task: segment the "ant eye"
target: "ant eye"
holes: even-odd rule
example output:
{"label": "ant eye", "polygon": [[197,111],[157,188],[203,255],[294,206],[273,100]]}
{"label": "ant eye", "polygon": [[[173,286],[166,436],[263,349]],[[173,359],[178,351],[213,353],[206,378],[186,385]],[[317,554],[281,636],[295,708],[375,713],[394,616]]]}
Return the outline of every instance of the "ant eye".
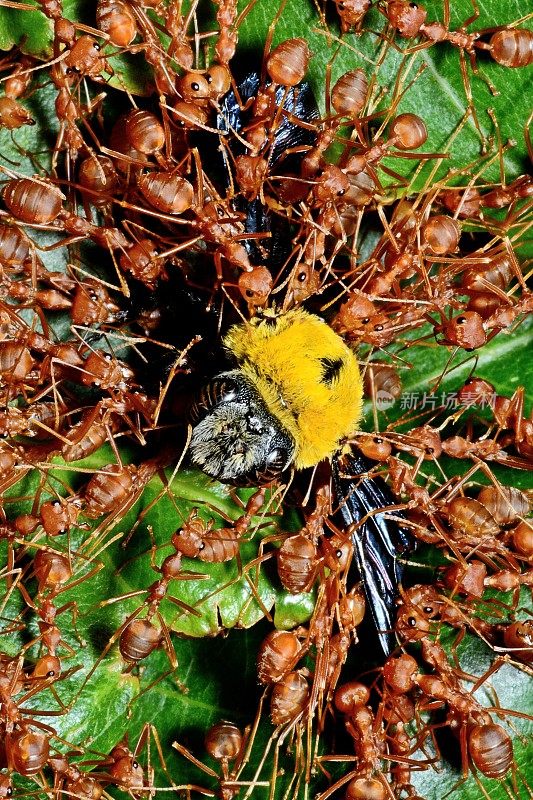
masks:
{"label": "ant eye", "polygon": [[298,274],[297,280],[302,283],[306,280],[307,276],[307,274],[306,272],[302,272]]}
{"label": "ant eye", "polygon": [[407,621],[409,626],[412,627],[416,627],[416,618],[414,617],[409,617]]}
{"label": "ant eye", "polygon": [[368,318],[364,318],[361,320],[362,324],[364,324],[365,325],[369,323],[369,318],[367,317]]}
{"label": "ant eye", "polygon": [[100,51],[101,50],[101,46],[97,43],[95,43],[94,42],[93,47],[96,51]]}
{"label": "ant eye", "polygon": [[196,82],[195,82],[191,84],[191,87],[193,91],[199,91],[200,87],[198,83]]}
{"label": "ant eye", "polygon": [[466,319],[466,318],[462,316],[457,318],[457,324],[461,325],[465,324],[467,320]]}

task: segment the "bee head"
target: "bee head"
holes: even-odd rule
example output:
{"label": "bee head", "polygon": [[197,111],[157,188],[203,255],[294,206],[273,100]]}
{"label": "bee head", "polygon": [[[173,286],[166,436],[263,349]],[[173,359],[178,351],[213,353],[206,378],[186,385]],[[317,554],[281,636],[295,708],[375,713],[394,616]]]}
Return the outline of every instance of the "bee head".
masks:
{"label": "bee head", "polygon": [[266,484],[280,476],[293,460],[295,449],[295,442],[276,417],[269,412],[263,400],[257,391],[238,369],[218,375],[205,387],[191,407],[190,416],[193,427],[190,445],[190,457],[193,464],[215,479],[241,486]]}

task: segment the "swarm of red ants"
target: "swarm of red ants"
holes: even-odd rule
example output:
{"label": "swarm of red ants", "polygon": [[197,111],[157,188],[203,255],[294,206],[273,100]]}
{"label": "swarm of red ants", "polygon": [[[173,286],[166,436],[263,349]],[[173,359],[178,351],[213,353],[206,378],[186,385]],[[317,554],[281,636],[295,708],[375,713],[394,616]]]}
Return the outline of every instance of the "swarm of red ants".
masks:
{"label": "swarm of red ants", "polygon": [[[506,669],[510,681],[531,673],[533,630],[527,607],[533,549],[529,494],[505,483],[504,467],[526,473],[533,454],[533,420],[526,415],[523,387],[504,397],[476,373],[477,355],[487,344],[524,324],[533,304],[521,251],[532,223],[533,181],[525,174],[506,182],[497,119],[491,140],[482,135],[470,83],[479,79],[476,53],[510,70],[533,64],[533,33],[522,20],[491,30],[473,30],[474,17],[454,31],[446,4],[443,22],[431,19],[425,8],[402,0],[374,4],[385,24],[380,34],[364,29],[371,0],[345,0],[317,7],[317,19],[336,48],[349,36],[374,36],[377,56],[394,46],[406,53],[388,95],[378,84],[379,70],[359,65],[327,83],[323,114],[305,80],[312,54],[304,37],[271,42],[282,7],[254,69],[243,66],[237,46],[240,28],[251,8],[230,0],[212,0],[210,30],[201,32],[199,3],[99,1],[91,25],[66,17],[60,0],[41,0],[35,5],[1,3],[48,19],[54,51],[43,61],[15,49],[1,59],[0,123],[14,135],[33,123],[30,100],[47,86],[55,103],[57,134],[47,154],[19,150],[21,162],[3,161],[1,194],[0,483],[2,498],[3,587],[0,686],[0,797],[73,798],[183,796],[345,797],[349,800],[421,800],[418,778],[447,766],[440,734],[449,734],[458,764],[456,797],[468,775],[475,797],[490,797],[496,780],[509,798],[532,796],[526,773],[515,757],[523,708],[502,708],[491,681]],[[231,324],[270,312],[276,315],[301,306],[325,319],[356,351],[373,415],[353,443],[370,463],[364,480],[381,476],[393,494],[387,510],[413,538],[396,603],[390,652],[382,653],[368,616],[364,577],[354,568],[353,535],[341,523],[325,465],[249,491],[216,486],[187,467],[188,406],[216,368],[222,337]],[[147,717],[133,741],[126,735],[140,695],[162,683],[186,699],[188,669],[177,656],[183,636],[223,634],[231,626],[248,627],[262,619],[255,680],[258,707],[237,724],[220,718],[205,734],[205,748],[162,733],[156,717]],[[465,123],[480,131],[480,158],[457,176],[447,152],[423,153],[428,133],[423,117],[397,109],[415,81],[407,76],[420,51],[445,46],[458,50],[465,84]],[[75,710],[98,680],[128,688],[105,752],[97,746],[99,730],[76,736]],[[411,347],[437,348],[449,362],[428,391],[434,402],[395,417],[388,409],[401,400]],[[134,53],[151,75],[146,97],[132,97],[105,53]],[[453,405],[434,399],[453,359],[468,363],[469,377],[455,386]],[[97,621],[104,609],[115,613],[103,641],[83,642],[76,626],[86,616]],[[303,603],[307,613],[274,627],[274,598]],[[481,640],[489,657],[482,672],[461,661],[462,645]],[[222,597],[239,586],[240,607],[231,620]],[[486,164],[501,164],[500,180],[489,184],[483,175]],[[397,159],[415,166],[409,181],[393,169]],[[195,772],[179,784],[176,762]],[[425,572],[415,566],[422,553],[432,554]],[[360,652],[377,650],[367,670]]]}

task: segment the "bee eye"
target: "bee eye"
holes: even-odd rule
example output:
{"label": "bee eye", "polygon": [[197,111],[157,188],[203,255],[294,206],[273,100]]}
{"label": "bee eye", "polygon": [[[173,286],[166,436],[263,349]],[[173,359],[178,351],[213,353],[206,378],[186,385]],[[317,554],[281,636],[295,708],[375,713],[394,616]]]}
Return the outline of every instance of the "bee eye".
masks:
{"label": "bee eye", "polygon": [[269,455],[267,461],[267,466],[276,468],[279,467],[283,468],[285,464],[288,459],[288,455],[287,451],[283,448],[277,446]]}
{"label": "bee eye", "polygon": [[223,380],[217,381],[212,385],[212,389],[213,395],[216,399],[217,404],[230,401],[236,398],[238,391],[237,383],[231,378],[224,378]]}
{"label": "bee eye", "polygon": [[250,471],[240,477],[238,485],[243,486],[254,486],[263,485],[277,479],[289,465],[292,455],[292,451],[282,446],[277,446],[270,451],[265,461],[261,467]]}
{"label": "bee eye", "polygon": [[266,460],[266,464],[264,469],[258,476],[262,482],[278,478],[288,465],[290,458],[290,454],[286,448],[279,446],[271,450]]}

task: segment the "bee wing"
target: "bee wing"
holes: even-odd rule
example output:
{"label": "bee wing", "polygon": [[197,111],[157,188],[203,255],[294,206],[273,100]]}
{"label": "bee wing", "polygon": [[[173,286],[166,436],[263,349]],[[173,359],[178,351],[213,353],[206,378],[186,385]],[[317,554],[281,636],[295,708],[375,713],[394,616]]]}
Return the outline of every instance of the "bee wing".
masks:
{"label": "bee wing", "polygon": [[398,503],[382,478],[357,478],[361,474],[370,470],[374,464],[355,451],[332,461],[333,480],[339,507],[339,514],[345,527],[359,523],[363,518],[368,517],[352,534],[356,563],[364,588],[370,610],[376,626],[383,651],[388,656],[396,644],[392,630],[394,621],[398,586],[402,576],[402,567],[396,556],[412,547],[411,538],[391,516],[402,518],[402,512],[382,513],[376,510],[393,506]]}
{"label": "bee wing", "polygon": [[[310,128],[309,124],[319,119],[320,113],[310,85],[304,82],[288,90],[284,87],[277,87],[275,98],[279,107],[282,103],[286,113],[280,116],[273,133],[270,151],[268,157],[271,165],[276,164],[289,149],[302,145],[313,145],[318,133]],[[243,111],[242,105],[256,96],[260,86],[260,78],[258,73],[249,73],[237,86],[239,100],[233,89],[228,92],[220,102],[220,109],[216,119],[216,128],[225,134],[232,130],[239,132],[249,121],[252,111]],[[235,148],[235,153],[246,152],[246,147]],[[305,125],[298,124],[298,120],[302,121]]]}
{"label": "bee wing", "polygon": [[[304,145],[313,146],[317,137],[316,131],[298,124],[298,120],[308,124],[317,121],[320,116],[312,90],[308,83],[304,82],[288,90],[284,87],[279,87],[276,92],[276,101],[280,106],[283,101],[283,107],[287,113],[282,115],[274,133],[274,138],[269,160],[273,165],[283,158],[285,169],[287,160],[287,151],[293,148]],[[293,166],[299,163],[301,156],[293,161]]]}
{"label": "bee wing", "polygon": [[[319,118],[320,114],[310,85],[304,81],[295,88],[277,87],[275,95],[276,102],[287,113],[281,114],[272,133],[270,145],[265,155],[272,171],[277,163],[283,161],[284,174],[298,173],[303,153],[290,152],[303,146],[313,147],[318,133],[308,125]],[[274,270],[284,265],[290,254],[292,246],[290,226],[277,215],[273,215],[259,199],[249,200],[237,197],[233,203],[235,209],[246,214],[244,229],[246,233],[270,233],[271,237],[263,239],[258,243],[253,238],[243,241],[253,264],[265,263],[265,249],[268,253],[268,266]],[[242,106],[257,95],[261,83],[259,74],[254,72],[249,74],[239,82],[237,88],[239,100],[234,89],[230,90],[221,101],[216,126],[223,134],[233,130],[239,132],[248,124],[252,115],[252,106],[245,111]],[[232,175],[232,165],[224,149],[222,152],[227,176]],[[232,148],[233,157],[246,152],[246,148],[237,141]],[[219,149],[211,143],[211,154]]]}
{"label": "bee wing", "polygon": [[228,133],[232,130],[239,132],[242,128],[245,120],[242,105],[256,96],[260,83],[260,77],[258,73],[254,72],[249,74],[238,83],[239,100],[233,88],[221,99],[219,106],[220,108],[216,118],[216,128],[223,133]]}

